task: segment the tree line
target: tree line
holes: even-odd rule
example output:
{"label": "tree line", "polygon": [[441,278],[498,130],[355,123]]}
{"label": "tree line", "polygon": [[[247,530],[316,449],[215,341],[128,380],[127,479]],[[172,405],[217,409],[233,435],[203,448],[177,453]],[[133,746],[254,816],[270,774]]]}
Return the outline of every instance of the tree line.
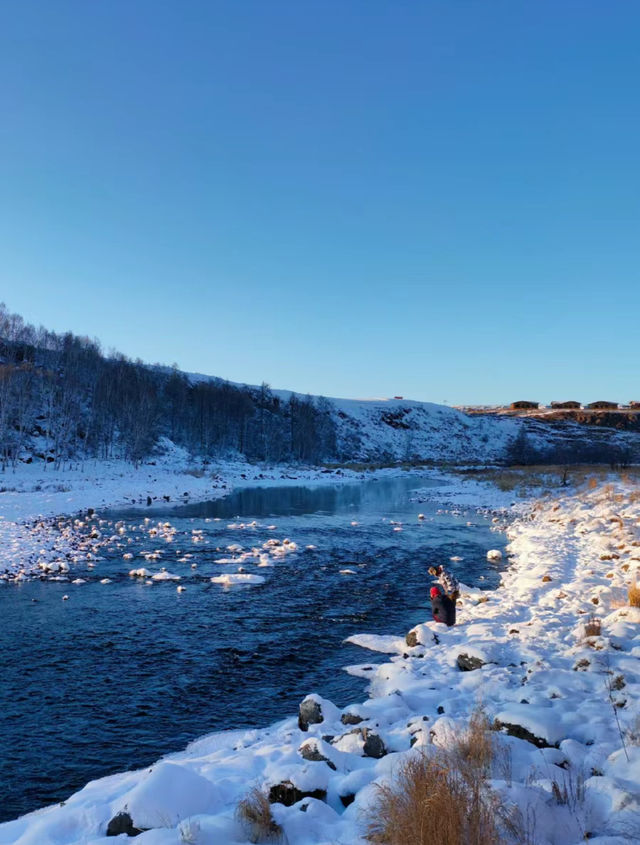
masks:
{"label": "tree line", "polygon": [[117,353],[104,354],[98,341],[68,333],[60,334],[30,325],[0,303],[0,461],[3,467],[38,458],[58,467],[67,461],[85,458],[124,458],[136,464],[150,456],[162,435],[204,459],[239,454],[251,460],[274,462],[287,461],[313,463],[339,457],[331,404],[327,399],[293,394],[285,398],[274,394],[266,383],[257,388],[235,385],[217,379],[192,381],[176,367],[149,366]]}

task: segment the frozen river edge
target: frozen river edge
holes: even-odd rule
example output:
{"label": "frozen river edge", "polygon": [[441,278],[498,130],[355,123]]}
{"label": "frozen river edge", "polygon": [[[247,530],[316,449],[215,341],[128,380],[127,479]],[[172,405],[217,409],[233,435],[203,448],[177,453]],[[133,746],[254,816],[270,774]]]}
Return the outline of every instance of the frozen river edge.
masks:
{"label": "frozen river edge", "polygon": [[[369,699],[341,710],[314,695],[305,702],[300,723],[296,715],[267,729],[215,733],[141,771],[119,774],[92,782],[65,802],[0,825],[0,843],[104,843],[108,823],[120,812],[127,812],[138,829],[149,828],[135,840],[146,845],[177,843],[243,843],[249,841],[234,814],[238,802],[255,786],[266,791],[283,783],[307,796],[289,807],[277,802],[272,808],[290,843],[362,843],[362,817],[376,793],[375,784],[391,777],[404,758],[434,745],[447,745],[478,704],[510,734],[499,734],[510,757],[509,776],[494,777],[493,787],[537,820],[534,842],[580,842],[588,832],[593,842],[629,842],[638,834],[640,777],[637,719],[640,684],[640,610],[626,605],[626,588],[634,582],[640,561],[640,497],[631,485],[619,481],[611,485],[565,493],[529,504],[508,528],[510,565],[498,590],[491,592],[464,591],[457,627],[449,630],[428,621],[414,629],[416,645],[408,648],[402,631],[372,640],[363,632],[356,641],[392,655],[386,664],[349,667],[370,680]],[[46,483],[68,487],[65,491],[45,490],[32,472],[16,477],[16,490],[0,494],[4,554],[9,565],[7,539],[15,555],[20,554],[32,519],[159,496],[211,498],[227,493],[233,483],[251,484],[248,468],[228,466],[212,487],[211,478],[177,474],[168,466],[131,470],[119,465],[91,481],[91,475],[47,473]],[[509,498],[486,486],[470,482],[439,494],[480,507],[507,505]],[[295,473],[255,471],[257,484],[356,481],[360,474]],[[552,789],[565,778],[583,782],[580,803],[558,803]],[[600,634],[588,638],[583,625],[591,615],[600,621]]]}

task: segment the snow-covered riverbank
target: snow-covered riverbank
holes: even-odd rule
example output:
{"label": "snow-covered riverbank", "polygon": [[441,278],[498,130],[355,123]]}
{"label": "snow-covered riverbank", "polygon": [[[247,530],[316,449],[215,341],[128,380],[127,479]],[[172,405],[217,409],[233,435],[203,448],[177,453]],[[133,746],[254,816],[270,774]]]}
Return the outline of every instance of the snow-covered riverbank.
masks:
{"label": "snow-covered riverbank", "polygon": [[[291,843],[356,843],[361,841],[363,816],[376,794],[374,783],[391,777],[405,757],[430,746],[449,744],[476,706],[482,705],[491,721],[503,725],[504,771],[494,773],[493,787],[507,800],[519,805],[533,843],[579,843],[587,834],[600,843],[632,841],[640,832],[640,751],[638,695],[640,691],[640,609],[628,607],[626,591],[640,567],[640,499],[634,486],[620,482],[543,499],[528,508],[508,527],[511,564],[498,591],[464,591],[456,628],[448,629],[429,621],[414,629],[415,646],[406,646],[403,631],[390,631],[388,637],[369,638],[366,631],[354,632],[355,641],[392,655],[382,666],[363,663],[348,670],[370,680],[370,698],[341,710],[314,695],[302,709],[304,731],[295,715],[265,730],[223,732],[207,736],[145,770],[116,775],[93,782],[61,805],[48,808],[0,826],[0,844],[104,843],[109,820],[126,811],[138,829],[151,829],[136,838],[143,845],[245,843],[248,835],[233,815],[238,802],[255,786],[267,792],[275,787],[284,801],[308,795],[289,807],[274,802],[273,813]],[[479,507],[509,499],[473,483]],[[456,491],[442,489],[435,494],[455,501]],[[566,785],[571,801],[557,800]],[[597,619],[587,637],[584,625]]]}
{"label": "snow-covered riverbank", "polygon": [[[93,461],[60,471],[44,468],[42,464],[20,465],[16,471],[7,470],[0,479],[0,579],[19,579],[42,573],[43,564],[61,563],[72,568],[75,561],[87,559],[87,555],[100,555],[101,543],[79,535],[67,517],[73,515],[99,514],[103,509],[138,506],[143,510],[149,505],[173,506],[220,498],[236,487],[263,485],[272,486],[334,484],[359,481],[371,475],[346,469],[333,470],[281,466],[271,467],[228,461],[204,467],[194,464],[183,450],[173,447],[171,451],[151,463],[143,463],[138,469],[122,461]],[[377,476],[400,474],[402,470],[391,469],[378,471]]]}
{"label": "snow-covered riverbank", "polygon": [[139,507],[142,514],[147,507],[170,507],[217,499],[227,495],[236,487],[310,486],[355,483],[368,479],[416,474],[416,488],[425,475],[439,484],[438,492],[431,487],[428,494],[433,500],[437,492],[444,502],[470,503],[477,500],[479,489],[484,502],[490,507],[502,508],[510,502],[510,495],[501,493],[490,485],[458,479],[433,469],[392,467],[375,470],[334,469],[282,465],[270,466],[251,464],[244,461],[222,461],[204,466],[193,462],[185,451],[166,440],[163,453],[151,462],[143,463],[137,468],[125,461],[89,461],[61,470],[48,469],[41,463],[18,466],[16,470],[8,469],[0,477],[0,582],[36,577],[60,577],[56,572],[72,573],[74,563],[99,558],[102,548],[109,545],[109,537],[91,537],[77,530],[86,516],[93,517],[108,509]]}

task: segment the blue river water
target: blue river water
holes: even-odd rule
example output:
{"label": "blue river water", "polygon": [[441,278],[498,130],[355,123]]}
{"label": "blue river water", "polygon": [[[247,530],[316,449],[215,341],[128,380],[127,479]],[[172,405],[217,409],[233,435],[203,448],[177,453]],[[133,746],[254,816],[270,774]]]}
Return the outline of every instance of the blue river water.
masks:
{"label": "blue river water", "polygon": [[[342,642],[352,633],[402,633],[429,616],[427,565],[447,563],[466,584],[491,587],[499,581],[499,571],[486,562],[486,549],[504,547],[504,536],[491,532],[491,522],[473,510],[441,511],[436,504],[411,502],[411,491],[430,483],[415,476],[334,486],[241,489],[222,500],[178,507],[100,513],[84,530],[94,527],[119,539],[106,547],[94,568],[77,564],[69,578],[83,577],[84,585],[40,580],[0,586],[0,822],[65,798],[93,778],[148,764],[205,733],[220,729],[265,725],[295,713],[300,699],[315,691],[342,706],[365,697],[365,682],[340,670],[345,665],[385,659]],[[291,539],[299,549],[263,568],[244,561],[245,572],[265,576],[263,585],[226,589],[210,581],[211,576],[239,568],[215,562],[233,555],[227,546],[260,547],[269,539]],[[130,568],[144,566],[157,573],[162,566],[181,577],[182,593],[172,581],[150,584],[128,576]],[[168,521],[175,530],[171,543],[149,530]],[[147,562],[139,552],[161,550],[161,560]],[[257,525],[241,528],[229,526],[255,521]],[[136,557],[124,561],[123,550]],[[451,555],[464,559],[449,564]]]}

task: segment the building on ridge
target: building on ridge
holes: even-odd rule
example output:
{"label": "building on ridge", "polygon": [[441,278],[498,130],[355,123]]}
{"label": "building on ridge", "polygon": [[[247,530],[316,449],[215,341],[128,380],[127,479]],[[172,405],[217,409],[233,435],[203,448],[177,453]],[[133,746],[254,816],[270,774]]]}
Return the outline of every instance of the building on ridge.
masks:
{"label": "building on ridge", "polygon": [[519,401],[512,402],[510,406],[509,405],[510,410],[531,410],[539,408],[539,403],[525,400],[517,400]]}
{"label": "building on ridge", "polygon": [[579,409],[582,407],[580,402],[573,400],[558,402],[560,401],[552,401],[550,404],[552,409]]}
{"label": "building on ridge", "polygon": [[618,409],[618,403],[608,401],[604,400],[598,400],[585,405],[586,409],[593,410],[611,410]]}

